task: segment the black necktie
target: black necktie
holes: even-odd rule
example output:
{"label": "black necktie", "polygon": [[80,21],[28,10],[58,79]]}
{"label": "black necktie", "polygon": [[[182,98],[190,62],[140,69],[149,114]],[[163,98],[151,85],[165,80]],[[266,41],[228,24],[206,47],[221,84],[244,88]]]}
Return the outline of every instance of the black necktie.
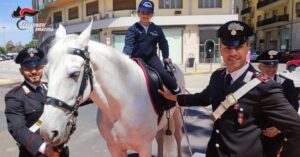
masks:
{"label": "black necktie", "polygon": [[44,98],[45,95],[44,94],[43,88],[40,86],[39,86],[35,89],[37,90],[37,94],[42,98]]}
{"label": "black necktie", "polygon": [[224,87],[224,91],[226,91],[231,84],[232,78],[230,74],[227,74],[225,78]]}

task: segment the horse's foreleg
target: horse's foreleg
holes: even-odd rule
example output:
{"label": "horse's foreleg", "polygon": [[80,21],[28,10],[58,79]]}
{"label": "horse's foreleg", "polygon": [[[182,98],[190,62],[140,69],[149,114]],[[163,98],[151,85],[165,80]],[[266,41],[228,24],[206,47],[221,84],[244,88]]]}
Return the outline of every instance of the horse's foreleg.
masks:
{"label": "horse's foreleg", "polygon": [[108,148],[112,157],[127,157],[127,151],[126,150],[122,150],[114,146],[109,146],[108,144]]}
{"label": "horse's foreleg", "polygon": [[180,111],[178,108],[174,113],[174,116],[175,130],[174,134],[177,145],[177,149],[178,157],[182,157],[182,151],[181,147],[182,137],[182,129],[183,123],[181,118]]}
{"label": "horse's foreleg", "polygon": [[139,157],[151,157],[152,155],[152,142],[150,142],[145,144],[139,148],[139,152],[137,153],[139,153]]}
{"label": "horse's foreleg", "polygon": [[163,157],[163,152],[164,138],[164,134],[166,132],[162,129],[158,131],[156,135],[157,147],[158,152],[157,153],[158,157]]}

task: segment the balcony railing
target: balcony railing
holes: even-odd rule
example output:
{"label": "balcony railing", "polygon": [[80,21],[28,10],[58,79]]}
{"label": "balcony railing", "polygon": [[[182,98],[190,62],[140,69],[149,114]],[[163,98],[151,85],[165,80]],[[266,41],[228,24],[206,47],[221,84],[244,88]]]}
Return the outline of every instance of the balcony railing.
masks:
{"label": "balcony railing", "polygon": [[257,4],[257,9],[261,8],[265,6],[273,3],[277,1],[280,1],[278,0],[264,0],[258,3]]}
{"label": "balcony railing", "polygon": [[271,24],[278,22],[289,21],[289,16],[287,13],[286,15],[274,16],[271,18],[270,18],[260,21],[257,22],[257,27],[263,26]]}
{"label": "balcony railing", "polygon": [[246,8],[241,11],[241,15],[243,15],[251,12],[251,7],[247,7],[249,8]]}
{"label": "balcony railing", "polygon": [[44,0],[43,2],[39,2],[39,6],[38,10],[40,10],[44,8],[45,8],[46,5],[53,2],[58,1],[56,0]]}

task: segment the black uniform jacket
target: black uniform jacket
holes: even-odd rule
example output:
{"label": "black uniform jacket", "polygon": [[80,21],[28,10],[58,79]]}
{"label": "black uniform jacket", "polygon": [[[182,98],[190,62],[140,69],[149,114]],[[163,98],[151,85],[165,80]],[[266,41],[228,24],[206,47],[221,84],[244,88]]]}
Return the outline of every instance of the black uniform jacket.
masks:
{"label": "black uniform jacket", "polygon": [[274,78],[276,82],[280,83],[282,85],[283,91],[286,97],[290,104],[294,107],[297,112],[299,107],[298,98],[298,92],[296,88],[295,87],[293,80],[286,78],[284,78],[279,75],[275,75],[275,78]]}
{"label": "black uniform jacket", "polygon": [[169,56],[169,48],[168,43],[164,34],[161,28],[153,23],[151,22],[148,28],[148,31],[146,32],[142,25],[138,22],[137,22],[129,28],[126,34],[125,39],[125,45],[123,51],[125,53],[131,56],[135,57],[139,57],[145,60],[150,58],[155,55],[157,55],[157,43],[162,53],[163,58],[168,58]]}
{"label": "black uniform jacket", "polygon": [[17,142],[19,146],[20,152],[19,157],[23,157],[44,156],[38,152],[40,147],[44,141],[37,133],[32,133],[29,129],[39,118],[43,112],[44,102],[47,96],[40,95],[38,92],[25,82],[10,91],[6,94],[5,99],[6,107],[5,112],[8,126],[8,130]]}
{"label": "black uniform jacket", "polygon": [[[238,117],[239,111],[231,107],[214,123],[211,138],[208,144],[207,153],[207,157],[262,157],[263,155],[262,145],[260,137],[262,133],[261,125],[264,120],[268,120],[281,130],[287,131],[287,146],[282,155],[285,157],[300,157],[300,118],[298,114],[288,102],[283,93],[281,85],[270,79],[267,80],[259,84],[238,100],[239,107],[243,109],[243,123],[238,123]],[[202,92],[191,95],[179,95],[177,99],[180,106],[206,106],[212,104],[213,111],[219,106],[220,102],[224,100],[226,95],[235,91],[245,84],[244,79],[248,70],[254,73],[253,77],[256,77],[257,73],[251,64],[246,72],[241,76],[229,87],[227,91],[223,92],[224,84],[224,78],[226,73],[225,69],[215,71],[212,75],[208,86]]]}

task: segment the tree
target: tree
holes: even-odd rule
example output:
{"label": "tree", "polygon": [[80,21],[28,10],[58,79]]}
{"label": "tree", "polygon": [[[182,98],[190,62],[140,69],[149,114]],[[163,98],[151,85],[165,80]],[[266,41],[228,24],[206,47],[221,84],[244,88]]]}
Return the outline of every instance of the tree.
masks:
{"label": "tree", "polygon": [[25,43],[25,47],[38,47],[38,40],[34,39],[33,40],[26,44]]}
{"label": "tree", "polygon": [[6,54],[8,52],[6,52],[4,47],[0,47],[0,54]]}
{"label": "tree", "polygon": [[10,41],[7,42],[5,46],[7,51],[8,52],[12,52],[12,51],[15,47],[14,43],[10,40]]}
{"label": "tree", "polygon": [[20,52],[24,47],[21,43],[17,43],[19,44],[16,44],[14,48],[13,48],[11,52]]}

